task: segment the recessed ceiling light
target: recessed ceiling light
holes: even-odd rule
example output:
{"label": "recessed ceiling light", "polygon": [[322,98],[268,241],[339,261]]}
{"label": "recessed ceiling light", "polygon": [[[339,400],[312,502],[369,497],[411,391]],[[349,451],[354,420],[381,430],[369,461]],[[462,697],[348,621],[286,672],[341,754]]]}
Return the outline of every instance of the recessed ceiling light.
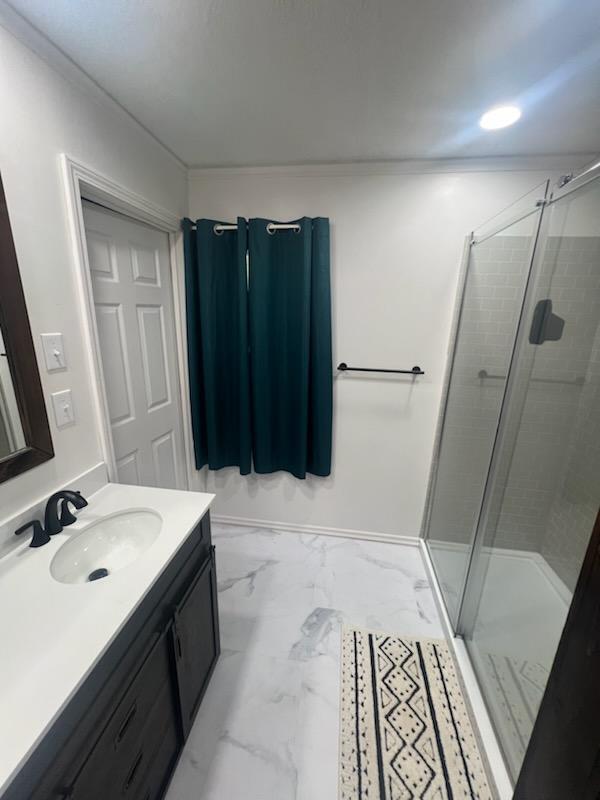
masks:
{"label": "recessed ceiling light", "polygon": [[480,127],[486,130],[494,130],[503,128],[511,125],[518,121],[521,116],[521,110],[516,106],[510,104],[505,106],[498,106],[489,110],[482,115],[479,121]]}

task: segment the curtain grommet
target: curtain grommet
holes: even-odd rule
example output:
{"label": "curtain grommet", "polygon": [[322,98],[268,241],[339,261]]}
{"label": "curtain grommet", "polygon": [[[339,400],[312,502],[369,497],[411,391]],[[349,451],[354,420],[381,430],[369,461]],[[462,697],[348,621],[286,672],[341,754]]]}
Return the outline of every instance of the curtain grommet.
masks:
{"label": "curtain grommet", "polygon": [[216,223],[213,227],[213,233],[217,236],[222,236],[224,232],[223,230],[218,229],[218,225]]}
{"label": "curtain grommet", "polygon": [[274,235],[278,230],[283,229],[293,230],[294,233],[299,234],[301,231],[301,224],[280,224],[269,222],[266,226],[267,233],[270,235]]}

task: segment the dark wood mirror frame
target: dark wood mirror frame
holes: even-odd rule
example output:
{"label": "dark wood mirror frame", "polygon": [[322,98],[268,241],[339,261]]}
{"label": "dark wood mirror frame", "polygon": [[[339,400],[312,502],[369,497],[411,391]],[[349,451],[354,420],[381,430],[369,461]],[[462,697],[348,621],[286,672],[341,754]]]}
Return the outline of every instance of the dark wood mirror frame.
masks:
{"label": "dark wood mirror frame", "polygon": [[54,453],[35,352],[9,219],[2,181],[0,176],[0,325],[20,415],[25,442],[24,448],[0,460],[0,482],[10,479],[52,458]]}

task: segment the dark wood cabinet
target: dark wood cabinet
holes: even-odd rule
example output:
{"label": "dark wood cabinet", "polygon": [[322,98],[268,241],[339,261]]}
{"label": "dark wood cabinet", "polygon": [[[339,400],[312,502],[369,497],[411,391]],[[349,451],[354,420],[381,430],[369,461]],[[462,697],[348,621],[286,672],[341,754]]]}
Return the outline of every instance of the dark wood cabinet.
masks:
{"label": "dark wood cabinet", "polygon": [[179,693],[183,734],[187,737],[211,674],[219,648],[219,633],[215,622],[217,618],[217,601],[215,559],[213,547],[212,555],[193,582],[175,610],[172,632]]}
{"label": "dark wood cabinet", "polygon": [[216,583],[215,551],[211,543],[210,520],[207,512],[142,602],[5,794],[3,800],[156,800],[162,798],[211,676],[220,651]]}
{"label": "dark wood cabinet", "polygon": [[170,629],[153,640],[151,647],[136,676],[118,704],[110,720],[91,750],[72,786],[71,793],[72,800],[100,800],[135,797],[142,791],[151,776],[153,763],[165,740],[170,743],[163,757],[167,768],[175,762],[179,748],[179,732],[176,688],[172,679]]}

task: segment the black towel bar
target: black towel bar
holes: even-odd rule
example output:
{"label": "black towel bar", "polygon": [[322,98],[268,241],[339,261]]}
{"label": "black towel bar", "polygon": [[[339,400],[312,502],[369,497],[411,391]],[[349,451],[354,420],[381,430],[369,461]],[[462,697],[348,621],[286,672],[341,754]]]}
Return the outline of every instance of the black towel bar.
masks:
{"label": "black towel bar", "polygon": [[384,373],[403,374],[407,374],[415,376],[418,375],[423,375],[426,373],[418,366],[414,366],[411,370],[391,369],[363,368],[348,366],[345,362],[341,362],[336,368],[340,371],[349,371],[372,372]]}

